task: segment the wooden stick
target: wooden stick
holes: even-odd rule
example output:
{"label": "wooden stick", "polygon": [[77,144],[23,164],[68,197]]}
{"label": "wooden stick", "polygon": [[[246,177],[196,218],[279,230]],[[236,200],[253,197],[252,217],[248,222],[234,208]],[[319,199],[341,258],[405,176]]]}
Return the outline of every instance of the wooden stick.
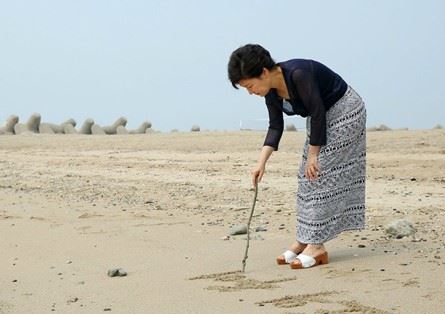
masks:
{"label": "wooden stick", "polygon": [[246,262],[246,261],[248,257],[249,242],[250,238],[250,225],[254,211],[257,197],[258,191],[258,183],[256,183],[255,187],[255,191],[254,198],[250,214],[247,226],[247,240],[244,258],[243,257],[242,264],[242,272],[245,272]]}

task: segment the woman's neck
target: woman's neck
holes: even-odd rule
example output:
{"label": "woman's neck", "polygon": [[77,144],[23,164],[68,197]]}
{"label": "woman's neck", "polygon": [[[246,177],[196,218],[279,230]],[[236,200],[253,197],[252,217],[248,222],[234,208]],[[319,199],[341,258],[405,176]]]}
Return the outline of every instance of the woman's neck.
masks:
{"label": "woman's neck", "polygon": [[284,75],[282,70],[278,65],[275,69],[270,72],[271,76],[271,87],[277,90],[278,95],[283,98],[288,99],[289,99],[289,93],[284,79]]}

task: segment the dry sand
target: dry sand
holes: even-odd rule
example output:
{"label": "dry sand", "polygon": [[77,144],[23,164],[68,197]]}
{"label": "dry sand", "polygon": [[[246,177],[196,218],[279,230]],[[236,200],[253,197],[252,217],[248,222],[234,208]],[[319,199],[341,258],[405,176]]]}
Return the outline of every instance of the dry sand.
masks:
{"label": "dry sand", "polygon": [[[240,273],[245,246],[245,234],[223,240],[232,224],[247,222],[253,195],[250,183],[250,170],[256,163],[264,132],[213,132],[110,136],[52,135],[0,136],[0,313],[97,313],[101,312],[132,313],[444,313],[445,295],[443,284],[445,280],[445,130],[368,132],[367,226],[364,231],[344,233],[326,245],[330,254],[330,264],[305,270],[295,270],[275,264],[275,260],[294,240],[296,174],[305,135],[301,132],[285,133],[279,151],[272,156],[261,184],[252,227],[267,226],[267,232],[253,232],[245,274]],[[410,220],[418,230],[415,238],[392,239],[385,234],[384,227],[398,217]],[[123,267],[129,274],[125,277],[107,277],[107,270],[114,267]]]}

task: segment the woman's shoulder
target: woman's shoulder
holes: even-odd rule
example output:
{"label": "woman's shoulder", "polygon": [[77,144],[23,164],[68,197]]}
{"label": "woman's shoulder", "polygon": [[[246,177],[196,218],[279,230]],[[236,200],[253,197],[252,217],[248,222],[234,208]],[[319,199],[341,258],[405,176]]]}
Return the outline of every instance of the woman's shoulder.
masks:
{"label": "woman's shoulder", "polygon": [[330,68],[321,62],[316,60],[310,59],[305,59],[298,58],[294,59],[291,59],[286,61],[280,62],[277,64],[283,69],[289,73],[291,74],[292,73],[296,70],[314,72],[325,71],[332,71]]}
{"label": "woman's shoulder", "polygon": [[306,59],[296,58],[297,59],[292,59],[282,62],[278,63],[282,70],[285,77],[288,81],[294,80],[298,77],[307,75],[313,73],[314,69],[314,60],[310,59]]}
{"label": "woman's shoulder", "polygon": [[311,66],[312,62],[313,63],[317,61],[310,59],[297,58],[293,58],[295,59],[290,59],[285,61],[279,62],[278,65],[282,68],[289,70],[295,70],[293,69],[303,68],[303,69]]}

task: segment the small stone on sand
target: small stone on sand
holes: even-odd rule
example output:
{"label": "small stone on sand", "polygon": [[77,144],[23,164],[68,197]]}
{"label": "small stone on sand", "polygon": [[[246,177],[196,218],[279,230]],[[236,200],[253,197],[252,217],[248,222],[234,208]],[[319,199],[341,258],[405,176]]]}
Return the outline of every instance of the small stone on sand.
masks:
{"label": "small stone on sand", "polygon": [[127,276],[127,272],[124,269],[120,268],[115,268],[108,270],[108,272],[107,273],[109,277],[115,277],[119,276],[120,277]]}
{"label": "small stone on sand", "polygon": [[245,224],[239,224],[231,227],[230,231],[230,235],[235,235],[246,234],[247,232],[247,225]]}
{"label": "small stone on sand", "polygon": [[385,230],[387,233],[399,239],[404,237],[406,236],[410,236],[415,234],[416,230],[413,226],[411,222],[410,222],[406,220],[400,219],[394,221],[387,226]]}
{"label": "small stone on sand", "polygon": [[264,226],[259,226],[254,230],[257,232],[263,232],[267,231],[267,228]]}

